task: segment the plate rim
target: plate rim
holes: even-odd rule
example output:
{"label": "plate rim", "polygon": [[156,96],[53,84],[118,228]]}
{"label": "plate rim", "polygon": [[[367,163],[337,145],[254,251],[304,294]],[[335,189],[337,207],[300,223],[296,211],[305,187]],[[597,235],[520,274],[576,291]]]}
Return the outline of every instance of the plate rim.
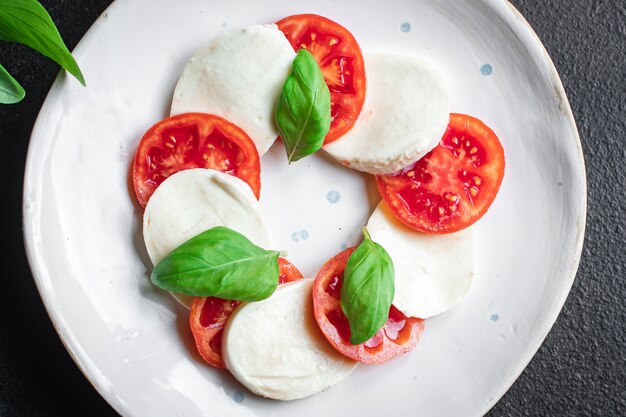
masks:
{"label": "plate rim", "polygon": [[[577,124],[561,79],[555,66],[543,43],[526,19],[509,0],[481,0],[515,32],[520,42],[532,56],[536,63],[545,63],[556,95],[561,104],[560,112],[571,127],[577,152],[575,169],[573,178],[578,177],[582,191],[579,200],[580,210],[577,221],[578,231],[573,247],[573,259],[569,264],[569,270],[563,272],[564,283],[559,290],[556,301],[540,323],[538,331],[518,360],[517,365],[497,391],[497,394],[480,408],[481,415],[487,414],[509,390],[536,354],[556,322],[570,293],[579,268],[586,230],[586,221],[588,209],[588,190],[585,160]],[[66,350],[80,371],[105,401],[120,415],[134,415],[116,395],[114,389],[105,389],[101,381],[95,377],[97,369],[90,362],[89,356],[81,349],[79,342],[65,323],[65,318],[58,314],[53,307],[55,295],[47,290],[43,270],[45,268],[33,237],[33,221],[35,213],[29,210],[28,198],[29,190],[35,188],[33,180],[34,175],[35,146],[46,124],[44,109],[54,101],[61,90],[56,87],[68,78],[66,73],[61,69],[53,82],[39,111],[30,136],[24,171],[22,199],[22,222],[23,240],[27,259],[37,290],[52,324]],[[93,35],[94,31],[107,19],[110,12],[120,6],[122,0],[114,0],[100,15],[84,34],[72,52],[80,52]]]}
{"label": "plate rim", "polygon": [[[563,276],[568,276],[567,282],[560,290],[558,301],[550,312],[550,320],[543,320],[539,335],[521,357],[516,368],[503,385],[504,390],[493,398],[493,402],[486,405],[481,412],[484,416],[499,402],[510,389],[537,353],[556,322],[565,304],[577,275],[581,258],[586,230],[587,206],[587,180],[585,160],[577,124],[568,98],[561,79],[549,53],[541,40],[530,24],[517,8],[508,0],[500,0],[506,6],[523,29],[527,31],[529,37],[519,37],[520,41],[530,52],[532,44],[538,45],[548,66],[548,70],[556,93],[562,105],[560,109],[572,128],[574,136],[578,162],[580,163],[578,172],[581,182],[583,192],[580,197],[580,212],[577,220],[578,232],[576,238],[573,262],[569,263],[569,271],[563,273]],[[495,4],[498,0],[491,0]]]}

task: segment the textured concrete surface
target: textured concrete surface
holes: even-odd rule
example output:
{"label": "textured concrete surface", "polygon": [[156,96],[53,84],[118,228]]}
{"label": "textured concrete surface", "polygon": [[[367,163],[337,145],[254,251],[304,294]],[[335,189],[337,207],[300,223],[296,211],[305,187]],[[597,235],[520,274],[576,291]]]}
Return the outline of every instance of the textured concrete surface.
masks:
{"label": "textured concrete surface", "polygon": [[[511,416],[626,416],[626,178],[626,0],[512,0],[543,40],[561,75],[579,127],[588,169],[589,210],[586,240],[579,273],[564,309],[541,349],[511,389],[490,413],[490,417]],[[47,92],[58,70],[54,64],[23,47],[0,43],[0,62],[25,86],[28,96],[20,105],[0,107],[0,191],[3,214],[1,218],[3,269],[0,282],[0,416],[112,416],[117,415],[90,385],[74,364],[58,339],[38,295],[25,258],[21,234],[21,192],[26,151],[31,128]],[[47,7],[69,46],[73,47],[110,1],[106,0],[47,0],[41,2]]]}

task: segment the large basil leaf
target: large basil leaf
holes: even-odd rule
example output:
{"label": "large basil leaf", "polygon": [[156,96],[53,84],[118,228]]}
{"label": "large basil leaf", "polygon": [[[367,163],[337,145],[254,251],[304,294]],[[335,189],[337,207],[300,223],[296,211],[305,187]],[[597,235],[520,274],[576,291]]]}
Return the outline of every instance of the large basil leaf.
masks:
{"label": "large basil leaf", "polygon": [[363,343],[375,335],[388,319],[389,312],[394,296],[394,270],[393,263],[389,255],[382,246],[372,241],[365,227],[363,231],[364,239],[350,257],[345,268],[340,296],[342,309],[348,319],[351,332],[350,343],[355,344]]}
{"label": "large basil leaf", "polygon": [[64,43],[55,25],[47,12],[37,0],[0,0],[0,40],[15,42],[23,44],[37,51],[56,62],[78,79],[81,84],[85,85],[84,78],[76,62]]}
{"label": "large basil leaf", "polygon": [[285,83],[277,105],[275,116],[280,135],[285,146],[289,163],[294,162],[314,153],[322,147],[324,139],[330,128],[331,119],[330,108],[330,93],[318,64],[312,54],[304,49],[300,49],[293,63],[292,70]]}
{"label": "large basil leaf", "polygon": [[225,227],[216,227],[200,234],[178,247],[157,264],[151,275],[152,282],[163,289],[192,296],[213,296],[225,299],[244,301],[258,301],[269,297],[278,286],[279,273],[278,258],[280,252],[263,249],[251,243],[246,237],[235,231]]}
{"label": "large basil leaf", "polygon": [[24,90],[21,86],[6,70],[1,64],[0,66],[0,103],[5,104],[12,104],[16,103],[20,101],[24,98],[25,94]]}

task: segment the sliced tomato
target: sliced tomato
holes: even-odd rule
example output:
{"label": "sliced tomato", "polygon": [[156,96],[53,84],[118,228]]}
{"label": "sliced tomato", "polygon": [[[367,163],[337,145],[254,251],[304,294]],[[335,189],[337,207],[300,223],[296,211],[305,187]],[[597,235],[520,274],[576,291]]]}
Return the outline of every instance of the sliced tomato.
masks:
{"label": "sliced tomato", "polygon": [[303,278],[302,274],[297,267],[284,258],[278,258],[279,268],[279,284],[289,283]]}
{"label": "sliced tomato", "polygon": [[228,318],[235,309],[240,303],[239,301],[227,300],[215,297],[194,297],[191,307],[190,320],[190,325],[197,349],[202,358],[211,365],[218,368],[225,368],[221,350],[221,344],[223,329]]}
{"label": "sliced tomato", "polygon": [[331,126],[323,144],[328,144],[338,139],[351,129],[359,116],[365,99],[366,83],[365,66],[360,48],[354,36],[344,27],[324,17],[312,14],[300,14],[287,17],[277,22],[278,27],[285,35],[295,50],[305,48],[311,52],[320,66],[331,94]]}
{"label": "sliced tomato", "polygon": [[313,302],[315,318],[323,334],[333,347],[342,354],[360,362],[380,364],[408,352],[418,344],[424,329],[424,320],[416,318],[408,318],[392,305],[390,309],[388,321],[371,339],[361,344],[355,345],[350,344],[350,329],[348,321],[341,307],[340,294],[344,272],[348,259],[356,248],[350,248],[341,252],[326,263],[317,274],[313,287]]}
{"label": "sliced tomato", "polygon": [[504,175],[505,159],[503,148],[496,134],[481,121],[468,115],[452,114],[449,125],[442,139],[436,148],[414,164],[395,174],[377,177],[377,184],[382,197],[397,218],[406,225],[418,231],[429,233],[452,233],[468,227],[482,217],[494,200],[500,187]]}
{"label": "sliced tomato", "polygon": [[[215,297],[194,297],[191,307],[190,318],[190,326],[198,352],[207,363],[218,368],[225,368],[221,350],[222,344],[222,336],[224,327],[231,314],[240,303],[239,301],[227,300]],[[303,277],[299,270],[292,264],[284,258],[279,258],[279,283],[281,284],[295,281]]]}
{"label": "sliced tomato", "polygon": [[194,168],[209,168],[235,175],[249,184],[258,200],[260,193],[260,165],[259,156],[255,145],[245,132],[235,125],[215,115],[196,113],[186,113],[167,118],[157,123],[149,129],[141,139],[135,156],[132,175],[135,192],[139,202],[144,208],[155,189],[168,177],[178,171]]}

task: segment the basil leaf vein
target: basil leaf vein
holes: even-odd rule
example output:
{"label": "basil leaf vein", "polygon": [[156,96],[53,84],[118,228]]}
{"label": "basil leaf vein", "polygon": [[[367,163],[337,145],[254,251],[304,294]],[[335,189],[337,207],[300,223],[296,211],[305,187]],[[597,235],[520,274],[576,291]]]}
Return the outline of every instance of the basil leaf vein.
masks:
{"label": "basil leaf vein", "polygon": [[314,153],[322,147],[324,139],[330,128],[331,119],[330,110],[330,93],[318,64],[312,54],[305,49],[301,49],[294,60],[291,73],[286,80],[275,111],[275,118],[278,129],[286,150],[289,163],[294,162]]}
{"label": "basil leaf vein", "polygon": [[243,301],[257,301],[267,298],[274,292],[278,285],[279,272],[278,261],[279,251],[266,250],[255,245],[244,236],[234,230],[223,227],[217,227],[202,233],[179,246],[156,265],[151,274],[151,281],[160,288],[192,296],[213,296],[225,299]]}
{"label": "basil leaf vein", "polygon": [[342,309],[348,320],[351,332],[350,343],[355,345],[365,342],[375,335],[387,321],[395,290],[394,283],[394,270],[393,263],[389,255],[382,246],[372,241],[366,229],[363,229],[364,239],[349,258],[345,269],[340,296]]}
{"label": "basil leaf vein", "polygon": [[37,51],[56,62],[76,78],[84,87],[85,83],[83,75],[78,65],[67,48],[50,16],[41,4],[35,0],[0,0],[0,40],[15,42],[23,44]]}
{"label": "basil leaf vein", "polygon": [[0,103],[5,104],[13,104],[21,101],[25,96],[25,92],[21,85],[10,75],[2,65],[0,65]]}

